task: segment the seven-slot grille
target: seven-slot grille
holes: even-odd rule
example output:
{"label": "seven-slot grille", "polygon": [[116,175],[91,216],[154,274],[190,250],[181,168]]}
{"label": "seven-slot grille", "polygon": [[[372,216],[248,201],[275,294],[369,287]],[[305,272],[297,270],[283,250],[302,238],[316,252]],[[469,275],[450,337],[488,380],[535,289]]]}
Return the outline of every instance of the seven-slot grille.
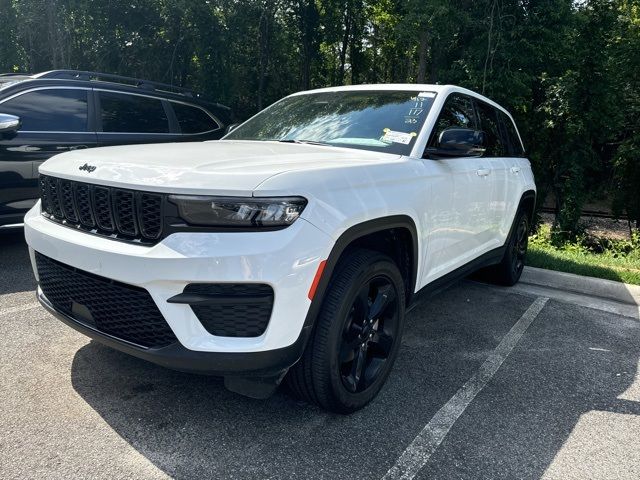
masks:
{"label": "seven-slot grille", "polygon": [[89,184],[42,175],[40,175],[40,187],[43,213],[53,220],[72,227],[79,228],[103,235],[144,243],[152,243],[158,240],[162,234],[163,216],[162,208],[163,198],[161,194],[135,191]]}

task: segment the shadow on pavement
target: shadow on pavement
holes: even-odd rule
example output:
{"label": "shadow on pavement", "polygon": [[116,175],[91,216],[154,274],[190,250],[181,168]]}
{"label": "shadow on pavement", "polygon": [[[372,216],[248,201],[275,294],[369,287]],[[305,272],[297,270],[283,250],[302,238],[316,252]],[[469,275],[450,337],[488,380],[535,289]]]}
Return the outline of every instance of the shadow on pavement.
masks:
{"label": "shadow on pavement", "polygon": [[637,318],[620,317],[596,310],[550,301],[489,384],[472,403],[455,425],[417,478],[505,478],[637,478],[630,469],[621,475],[615,472],[616,468],[633,469],[634,458],[638,456],[637,430],[626,438],[623,430],[615,431],[621,418],[623,423],[640,414],[640,389],[636,380],[640,348],[640,324]]}
{"label": "shadow on pavement", "polygon": [[[76,352],[71,371],[73,388],[120,436],[163,471],[176,478],[381,478],[433,415],[475,372],[534,299],[467,281],[415,309],[408,317],[400,356],[386,387],[370,406],[351,416],[334,416],[298,401],[281,391],[267,401],[252,400],[225,391],[221,379],[188,375],[163,369],[91,342]],[[425,478],[539,478],[549,466],[584,413],[594,410],[640,413],[637,402],[617,399],[634,380],[640,351],[638,320],[613,318],[604,313],[550,301],[490,384],[464,413],[419,476]]]}
{"label": "shadow on pavement", "polygon": [[23,231],[8,233],[0,233],[0,295],[35,290],[36,286],[36,282],[32,271],[28,253],[28,249],[24,237]]}

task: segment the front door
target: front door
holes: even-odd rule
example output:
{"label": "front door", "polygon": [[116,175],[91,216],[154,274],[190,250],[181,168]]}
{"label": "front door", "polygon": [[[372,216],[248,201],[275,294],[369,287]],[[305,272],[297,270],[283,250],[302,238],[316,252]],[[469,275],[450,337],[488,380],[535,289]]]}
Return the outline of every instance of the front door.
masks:
{"label": "front door", "polygon": [[97,143],[96,133],[93,131],[89,105],[90,90],[78,88],[46,87],[21,93],[0,103],[0,113],[12,114],[21,118],[22,126],[17,132],[0,136],[0,223],[20,222],[23,215],[37,201],[39,194],[37,182],[39,165],[53,155],[76,149],[96,147]]}
{"label": "front door", "polygon": [[[423,284],[428,283],[452,271],[491,249],[494,237],[491,204],[494,192],[493,165],[488,159],[475,156],[452,158],[424,159],[427,180],[430,184],[431,196],[425,209],[427,213],[426,224],[429,232],[425,242],[426,248],[424,259],[425,265]],[[472,98],[456,93],[449,96],[435,124],[428,146],[435,146],[442,131],[449,128],[457,128],[478,129],[478,122]]]}

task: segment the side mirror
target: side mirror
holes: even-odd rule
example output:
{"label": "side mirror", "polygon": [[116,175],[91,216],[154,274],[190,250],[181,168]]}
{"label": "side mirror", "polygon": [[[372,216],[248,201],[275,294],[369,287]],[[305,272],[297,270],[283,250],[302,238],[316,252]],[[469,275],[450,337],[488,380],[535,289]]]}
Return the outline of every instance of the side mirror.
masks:
{"label": "side mirror", "polygon": [[0,134],[14,132],[20,129],[21,121],[19,117],[13,115],[5,114],[0,113]]}
{"label": "side mirror", "polygon": [[235,124],[231,124],[226,127],[225,134],[227,134],[234,130],[235,129],[241,124],[239,123],[233,123]]}
{"label": "side mirror", "polygon": [[472,129],[457,127],[452,127],[444,130],[440,133],[436,147],[427,147],[424,154],[428,158],[470,157],[478,157],[483,155],[486,150],[485,145],[485,136],[484,132]]}

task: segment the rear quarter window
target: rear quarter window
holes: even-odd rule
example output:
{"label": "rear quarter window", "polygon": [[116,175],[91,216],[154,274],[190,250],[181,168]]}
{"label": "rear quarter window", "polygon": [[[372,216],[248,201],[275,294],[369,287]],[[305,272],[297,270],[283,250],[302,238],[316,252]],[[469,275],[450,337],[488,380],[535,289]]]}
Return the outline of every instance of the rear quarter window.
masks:
{"label": "rear quarter window", "polygon": [[182,134],[197,134],[219,129],[220,125],[206,112],[202,109],[197,107],[179,103],[171,102],[173,108]]}

